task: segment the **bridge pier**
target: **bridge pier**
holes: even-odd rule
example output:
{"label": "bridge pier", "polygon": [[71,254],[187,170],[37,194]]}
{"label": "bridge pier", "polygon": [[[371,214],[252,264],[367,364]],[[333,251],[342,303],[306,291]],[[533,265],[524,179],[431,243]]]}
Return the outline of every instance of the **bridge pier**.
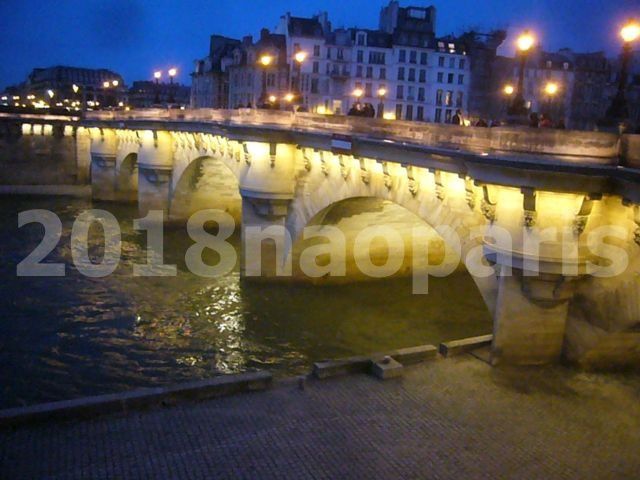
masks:
{"label": "bridge pier", "polygon": [[171,133],[163,131],[142,131],[141,136],[141,142],[138,154],[138,208],[140,216],[144,217],[152,210],[161,210],[164,214],[167,219],[170,209],[171,189],[171,183],[173,167],[173,146]]}
{"label": "bridge pier", "polygon": [[90,128],[91,142],[91,163],[90,172],[92,192],[92,199],[102,201],[112,201],[116,200],[115,186],[116,180],[116,164],[117,138],[114,130],[106,129]]}
{"label": "bridge pier", "polygon": [[571,288],[570,281],[561,275],[537,274],[533,277],[530,272],[514,269],[512,275],[500,276],[496,308],[494,316],[494,335],[491,359],[493,364],[505,363],[530,365],[554,363],[560,360],[562,354]]}

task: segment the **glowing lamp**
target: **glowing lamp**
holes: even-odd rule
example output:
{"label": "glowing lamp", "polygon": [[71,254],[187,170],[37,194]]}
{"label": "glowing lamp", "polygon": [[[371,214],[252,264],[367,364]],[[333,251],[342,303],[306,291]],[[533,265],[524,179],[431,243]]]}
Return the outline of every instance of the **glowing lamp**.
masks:
{"label": "glowing lamp", "polygon": [[627,24],[626,23],[620,31],[620,35],[625,43],[630,43],[636,41],[640,36],[640,23],[634,20],[630,20]]}
{"label": "glowing lamp", "polygon": [[523,32],[517,39],[516,44],[518,49],[522,52],[526,52],[530,50],[533,46],[535,42],[535,37],[528,31]]}

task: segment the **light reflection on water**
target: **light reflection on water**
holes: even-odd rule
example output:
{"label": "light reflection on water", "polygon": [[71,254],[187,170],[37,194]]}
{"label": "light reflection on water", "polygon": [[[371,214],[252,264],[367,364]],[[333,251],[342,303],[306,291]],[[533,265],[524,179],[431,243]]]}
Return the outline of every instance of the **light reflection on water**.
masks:
{"label": "light reflection on water", "polygon": [[[192,243],[182,228],[165,231],[165,262],[178,264],[177,277],[148,278],[132,277],[132,264],[146,262],[146,235],[131,228],[136,209],[127,206],[97,205],[114,213],[122,227],[122,262],[113,275],[99,279],[84,278],[72,265],[69,241],[72,224],[79,212],[92,207],[89,201],[54,198],[3,198],[0,207],[0,373],[2,380],[0,408],[172,383],[230,373],[266,368],[282,375],[308,371],[311,361],[417,345],[490,332],[490,318],[470,276],[461,273],[444,279],[430,279],[430,295],[413,296],[409,279],[330,287],[253,283],[242,281],[237,270],[221,279],[205,279],[189,273],[184,264],[184,253]],[[33,208],[45,208],[56,212],[63,221],[63,239],[47,262],[65,261],[68,274],[62,278],[16,277],[16,265],[40,242],[43,227],[35,224],[17,229],[17,212]],[[101,256],[100,236],[91,239],[92,256]]]}

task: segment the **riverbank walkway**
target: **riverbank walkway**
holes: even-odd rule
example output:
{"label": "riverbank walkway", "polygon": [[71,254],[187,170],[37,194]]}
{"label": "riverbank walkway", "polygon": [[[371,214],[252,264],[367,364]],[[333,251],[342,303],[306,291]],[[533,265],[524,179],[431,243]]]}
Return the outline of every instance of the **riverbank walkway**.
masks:
{"label": "riverbank walkway", "polygon": [[640,476],[640,374],[587,374],[557,366],[514,370],[493,368],[469,355],[407,367],[403,378],[381,381],[366,375],[353,375],[321,381],[308,381],[302,391],[295,382],[276,383],[272,390],[115,416],[72,422],[59,422],[0,431],[0,478],[12,479],[33,478],[62,479],[74,478],[245,479],[463,479],[631,479]]}

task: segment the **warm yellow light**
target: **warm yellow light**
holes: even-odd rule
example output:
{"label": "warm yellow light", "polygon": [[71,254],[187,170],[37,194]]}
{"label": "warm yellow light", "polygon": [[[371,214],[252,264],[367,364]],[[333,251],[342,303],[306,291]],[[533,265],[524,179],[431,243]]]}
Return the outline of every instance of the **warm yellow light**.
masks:
{"label": "warm yellow light", "polygon": [[103,83],[103,87],[106,88],[107,88],[111,85],[110,84],[108,81],[104,81]]}
{"label": "warm yellow light", "polygon": [[272,63],[273,59],[273,57],[265,54],[260,57],[260,60],[259,60],[262,65],[266,67],[270,65]]}
{"label": "warm yellow light", "polygon": [[53,98],[55,94],[53,90],[47,90],[47,93],[50,98]]}
{"label": "warm yellow light", "polygon": [[532,48],[535,42],[535,37],[528,31],[523,32],[518,38],[516,43],[519,50],[523,52],[526,52]]}
{"label": "warm yellow light", "polygon": [[379,97],[384,97],[387,93],[387,92],[386,88],[382,88],[378,89],[378,93],[377,91]]}
{"label": "warm yellow light", "polygon": [[288,102],[292,102],[294,99],[294,95],[291,93],[287,93],[284,97],[284,99]]}
{"label": "warm yellow light", "polygon": [[72,89],[74,93],[78,93],[79,89],[79,86],[75,84],[73,84],[72,87]]}
{"label": "warm yellow light", "polygon": [[160,71],[155,71],[154,74],[154,78],[157,80],[161,78],[162,74],[162,72]]}
{"label": "warm yellow light", "polygon": [[270,95],[268,98],[269,102],[274,103],[276,102],[277,98],[275,95]]}
{"label": "warm yellow light", "polygon": [[395,113],[391,112],[385,112],[383,115],[383,119],[388,120],[395,120],[396,118],[396,117]]}
{"label": "warm yellow light", "polygon": [[175,77],[177,74],[177,70],[176,68],[172,68],[168,70],[168,75],[171,77]]}
{"label": "warm yellow light", "polygon": [[554,82],[550,82],[545,85],[545,92],[549,95],[554,95],[558,92],[559,88],[558,84]]}
{"label": "warm yellow light", "polygon": [[305,60],[307,56],[307,53],[303,51],[298,51],[294,56],[295,60],[299,63],[303,63]]}
{"label": "warm yellow light", "polygon": [[359,88],[356,88],[353,92],[353,96],[356,96],[354,97],[359,98],[363,96],[363,90]]}
{"label": "warm yellow light", "polygon": [[503,90],[506,95],[511,95],[513,94],[515,90],[513,86],[511,85],[506,85]]}
{"label": "warm yellow light", "polygon": [[321,105],[317,107],[316,112],[316,113],[321,114],[326,114],[326,108],[322,105]]}
{"label": "warm yellow light", "polygon": [[624,25],[620,32],[621,37],[625,43],[630,43],[636,41],[640,36],[640,23],[634,20],[630,20],[627,24]]}
{"label": "warm yellow light", "polygon": [[125,111],[130,111],[130,107],[128,106],[126,106],[125,109]]}
{"label": "warm yellow light", "polygon": [[116,87],[119,85],[119,81],[117,80],[113,80],[112,83],[113,86]]}
{"label": "warm yellow light", "polygon": [[13,96],[13,100],[19,100],[20,98],[20,96]]}

